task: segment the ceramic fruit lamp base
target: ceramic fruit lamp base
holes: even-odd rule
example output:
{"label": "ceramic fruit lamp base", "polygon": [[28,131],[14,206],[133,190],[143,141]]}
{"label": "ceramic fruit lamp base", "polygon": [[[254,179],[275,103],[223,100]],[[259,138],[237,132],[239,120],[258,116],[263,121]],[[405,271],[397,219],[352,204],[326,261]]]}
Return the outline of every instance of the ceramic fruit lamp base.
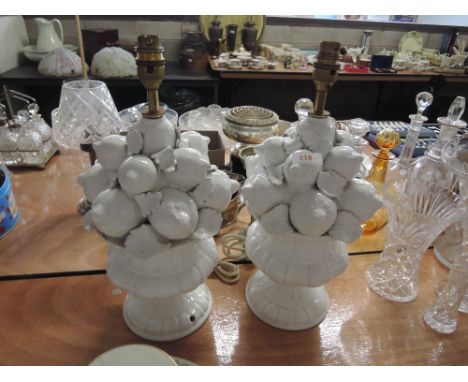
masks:
{"label": "ceramic fruit lamp base", "polygon": [[[126,136],[110,135],[94,145],[98,162],[78,178],[84,189],[87,200],[92,202],[91,210],[84,216],[85,224],[96,229],[106,240],[109,246],[107,273],[114,285],[129,292],[123,307],[124,319],[130,329],[139,336],[155,341],[167,341],[179,339],[196,331],[208,318],[212,304],[211,294],[204,282],[218,263],[218,255],[213,236],[218,233],[222,222],[222,213],[228,205],[232,194],[239,189],[239,184],[208,162],[208,141],[201,135],[192,131],[180,133],[159,107],[157,94],[149,94],[149,108],[143,112],[143,117],[131,128]],[[153,76],[162,76],[164,60],[157,36],[139,36],[139,48],[147,53],[137,62],[144,65],[145,58],[156,56],[149,63],[157,63],[160,68],[142,74],[145,86],[150,93],[154,84],[159,85]],[[139,73],[145,68],[139,67]]]}
{"label": "ceramic fruit lamp base", "polygon": [[[381,206],[381,202],[373,186],[367,181],[353,178],[360,170],[362,158],[352,147],[340,146],[342,138],[335,135],[334,119],[309,117],[299,123],[295,131],[290,131],[290,136],[269,138],[255,148],[256,153],[247,163],[248,176],[242,190],[247,206],[256,220],[248,229],[246,240],[246,254],[259,269],[248,282],[246,288],[246,298],[249,306],[255,315],[272,326],[287,330],[301,330],[315,326],[323,320],[328,310],[328,297],[324,286],[329,280],[345,271],[349,262],[345,244],[356,240],[362,233],[361,225]],[[324,137],[322,142],[317,142],[316,136]]]}
{"label": "ceramic fruit lamp base", "polygon": [[290,128],[286,136],[268,138],[254,148],[256,155],[251,156],[246,162],[248,176],[242,188],[244,200],[256,221],[248,229],[246,240],[246,254],[260,270],[251,277],[246,286],[246,299],[253,313],[270,325],[287,330],[302,330],[317,325],[325,318],[328,308],[328,296],[324,286],[329,280],[345,271],[349,262],[345,244],[358,239],[362,232],[361,224],[371,217],[382,204],[374,188],[368,181],[354,178],[360,170],[363,157],[347,144],[350,140],[349,133],[336,131],[336,122],[323,110],[327,90],[336,79],[336,66],[339,44],[325,41],[321,46],[315,78],[318,91],[314,111]]}
{"label": "ceramic fruit lamp base", "polygon": [[144,338],[156,341],[170,341],[182,338],[187,336],[199,329],[208,318],[212,308],[212,296],[205,282],[193,291],[179,295],[165,298],[145,299],[129,294],[124,302],[123,313],[126,324],[137,335]]}
{"label": "ceramic fruit lamp base", "polygon": [[246,297],[248,305],[255,315],[268,324],[275,327],[288,330],[302,330],[315,326],[325,318],[328,310],[328,295],[323,285],[332,277],[339,275],[348,267],[348,255],[344,243],[325,236],[313,238],[295,233],[284,235],[269,235],[258,222],[254,222],[249,228],[246,241],[246,249],[252,262],[260,268],[249,280],[246,287]]}
{"label": "ceramic fruit lamp base", "polygon": [[133,332],[141,337],[157,341],[169,341],[184,337],[196,331],[207,319],[211,310],[212,302],[211,294],[204,281],[214,269],[218,262],[218,256],[216,246],[213,239],[209,238],[180,245],[175,245],[165,250],[151,254],[151,258],[141,261],[119,247],[113,246],[109,253],[107,273],[112,282],[119,287],[129,292],[124,304],[123,313],[126,324]]}
{"label": "ceramic fruit lamp base", "polygon": [[257,271],[249,280],[247,286],[246,298],[249,307],[256,316],[266,323],[277,328],[287,330],[301,330],[308,329],[318,324],[326,317],[328,310],[328,295],[324,286],[315,288],[290,286],[273,281],[261,271]]}

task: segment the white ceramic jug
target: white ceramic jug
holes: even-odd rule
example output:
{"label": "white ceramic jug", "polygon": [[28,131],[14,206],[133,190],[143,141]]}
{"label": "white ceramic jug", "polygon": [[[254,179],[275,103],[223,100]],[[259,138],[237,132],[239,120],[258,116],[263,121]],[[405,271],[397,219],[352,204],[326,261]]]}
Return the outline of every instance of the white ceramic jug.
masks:
{"label": "white ceramic jug", "polygon": [[[63,28],[61,22],[57,19],[49,20],[42,18],[34,18],[38,26],[38,34],[36,46],[36,50],[40,52],[49,52],[59,47],[63,46]],[[60,33],[60,38],[57,34],[54,28],[54,22],[58,25]]]}

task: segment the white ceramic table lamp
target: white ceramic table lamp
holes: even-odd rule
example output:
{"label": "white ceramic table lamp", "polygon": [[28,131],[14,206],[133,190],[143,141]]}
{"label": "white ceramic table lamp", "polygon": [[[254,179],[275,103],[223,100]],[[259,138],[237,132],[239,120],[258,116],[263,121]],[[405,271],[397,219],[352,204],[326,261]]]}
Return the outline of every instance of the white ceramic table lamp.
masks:
{"label": "white ceramic table lamp", "polygon": [[[239,188],[239,184],[207,161],[208,142],[197,132],[186,132],[180,135],[175,125],[171,123],[159,106],[157,95],[149,95],[149,107],[137,124],[133,126],[126,137],[112,135],[95,144],[97,163],[78,178],[92,207],[85,217],[86,224],[94,226],[106,240],[109,246],[107,275],[116,285],[129,292],[124,304],[124,318],[130,329],[138,335],[151,340],[164,341],[179,339],[197,330],[207,320],[212,304],[211,295],[204,281],[218,263],[218,255],[213,236],[218,233],[222,222],[221,213],[227,206],[233,193]],[[159,70],[139,74],[148,91],[157,91],[148,84],[156,82],[153,74],[162,80],[164,73],[163,49],[157,36],[139,36],[139,70],[144,71],[146,66],[159,65]]]}
{"label": "white ceramic table lamp", "polygon": [[[325,318],[328,308],[328,297],[324,285],[332,278],[344,272],[348,264],[348,255],[345,244],[358,239],[362,231],[361,225],[382,205],[373,186],[365,180],[354,178],[359,171],[363,156],[345,144],[351,140],[347,132],[337,134],[335,120],[323,111],[325,91],[315,103],[315,111],[299,121],[296,127],[288,130],[288,136],[267,138],[262,144],[255,146],[256,155],[250,157],[246,163],[248,177],[242,189],[245,200],[256,221],[249,227],[246,239],[246,254],[259,269],[249,280],[246,287],[247,303],[255,315],[268,324],[285,330],[302,330],[316,325]],[[330,47],[337,52],[340,44],[331,43]],[[317,62],[322,63],[322,50]],[[320,81],[325,81],[327,72]]]}

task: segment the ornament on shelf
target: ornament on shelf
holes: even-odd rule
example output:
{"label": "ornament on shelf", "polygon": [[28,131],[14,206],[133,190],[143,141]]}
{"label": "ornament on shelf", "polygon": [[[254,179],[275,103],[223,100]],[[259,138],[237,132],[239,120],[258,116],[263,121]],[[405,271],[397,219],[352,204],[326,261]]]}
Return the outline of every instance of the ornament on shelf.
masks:
{"label": "ornament on shelf", "polygon": [[94,76],[105,78],[109,78],[132,77],[137,75],[137,67],[134,56],[129,52],[119,47],[105,47],[95,54],[92,61],[91,72]]}
{"label": "ornament on shelf", "polygon": [[204,281],[218,263],[218,255],[213,236],[218,233],[222,222],[222,212],[228,205],[232,194],[238,190],[239,184],[207,161],[206,155],[208,142],[197,132],[180,133],[175,125],[165,116],[164,109],[159,106],[158,90],[165,73],[164,47],[160,46],[158,36],[151,35],[138,37],[137,58],[139,76],[147,92],[148,104],[139,121],[131,127],[126,137],[120,136],[108,136],[95,145],[97,163],[77,179],[92,202],[92,209],[83,217],[88,227],[94,226],[107,241],[109,246],[107,275],[117,286],[129,292],[123,307],[124,318],[130,329],[138,335],[147,339],[162,341],[174,340],[189,335],[200,327],[208,317],[212,303],[211,295]]}
{"label": "ornament on shelf", "polygon": [[246,254],[259,269],[249,280],[246,287],[246,299],[251,310],[263,321],[278,328],[289,330],[301,330],[317,325],[326,316],[328,308],[328,296],[324,286],[330,279],[344,272],[348,264],[348,255],[345,244],[356,240],[362,234],[361,224],[372,216],[382,204],[372,184],[364,180],[355,178],[360,169],[362,158],[353,148],[341,145],[344,141],[336,132],[336,122],[324,109],[326,94],[336,80],[339,44],[334,42],[322,42],[314,76],[317,92],[314,109],[283,137],[270,137],[254,148],[256,154],[247,161],[247,178],[242,189],[245,201],[256,221],[248,228],[246,240]]}
{"label": "ornament on shelf", "polygon": [[[80,57],[73,51],[64,47],[60,47],[55,49],[47,54],[40,62],[38,66],[38,72],[47,77],[73,77],[82,75],[83,71]],[[84,70],[88,70],[87,65]]]}

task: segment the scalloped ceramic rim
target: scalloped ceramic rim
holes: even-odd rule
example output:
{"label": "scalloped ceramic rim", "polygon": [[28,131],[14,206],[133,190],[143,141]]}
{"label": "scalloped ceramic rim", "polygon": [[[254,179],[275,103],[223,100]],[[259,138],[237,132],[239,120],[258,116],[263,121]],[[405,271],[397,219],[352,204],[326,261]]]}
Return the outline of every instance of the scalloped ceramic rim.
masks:
{"label": "scalloped ceramic rim", "polygon": [[[399,43],[399,51],[402,52],[414,52],[421,51],[423,46],[423,40],[422,36],[419,32],[415,31],[411,31],[404,34]],[[404,49],[403,48],[406,43],[408,45],[408,42],[410,43],[412,42],[413,47],[409,46],[408,46]]]}

